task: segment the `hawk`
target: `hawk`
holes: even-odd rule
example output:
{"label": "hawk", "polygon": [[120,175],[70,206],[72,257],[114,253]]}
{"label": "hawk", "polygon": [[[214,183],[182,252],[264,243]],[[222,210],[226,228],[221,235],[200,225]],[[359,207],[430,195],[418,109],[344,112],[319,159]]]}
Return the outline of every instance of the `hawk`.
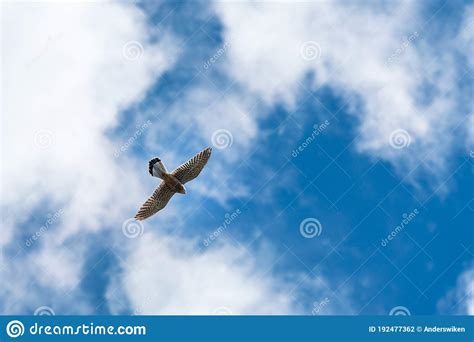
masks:
{"label": "hawk", "polygon": [[155,158],[149,161],[149,173],[154,177],[162,179],[160,184],[149,198],[140,208],[135,216],[135,220],[143,220],[153,215],[165,207],[171,198],[175,193],[186,194],[186,190],[184,184],[192,180],[198,176],[210,157],[212,150],[209,146],[197,154],[186,162],[179,166],[172,172],[168,173],[165,166],[159,158]]}

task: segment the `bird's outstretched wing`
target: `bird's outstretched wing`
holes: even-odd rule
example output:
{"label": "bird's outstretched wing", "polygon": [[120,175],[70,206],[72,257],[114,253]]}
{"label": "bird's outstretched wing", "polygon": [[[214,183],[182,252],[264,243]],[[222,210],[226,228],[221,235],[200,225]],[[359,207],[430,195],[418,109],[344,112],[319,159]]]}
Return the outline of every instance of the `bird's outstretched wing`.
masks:
{"label": "bird's outstretched wing", "polygon": [[148,199],[141,207],[135,216],[135,219],[139,220],[143,220],[153,215],[166,206],[170,199],[175,193],[163,180],[161,183],[153,193]]}
{"label": "bird's outstretched wing", "polygon": [[197,177],[206,164],[212,152],[212,148],[209,147],[198,153],[192,158],[175,169],[171,174],[177,178],[180,182],[184,184],[184,183],[188,182]]}

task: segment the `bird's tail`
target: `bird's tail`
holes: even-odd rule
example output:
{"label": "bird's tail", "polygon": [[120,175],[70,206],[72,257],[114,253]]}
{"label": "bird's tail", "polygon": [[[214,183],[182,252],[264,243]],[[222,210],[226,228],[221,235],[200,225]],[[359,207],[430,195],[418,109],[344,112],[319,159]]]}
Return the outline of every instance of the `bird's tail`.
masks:
{"label": "bird's tail", "polygon": [[162,179],[163,178],[163,174],[168,172],[167,171],[166,168],[159,158],[153,158],[153,159],[149,161],[149,172],[152,176],[157,177]]}

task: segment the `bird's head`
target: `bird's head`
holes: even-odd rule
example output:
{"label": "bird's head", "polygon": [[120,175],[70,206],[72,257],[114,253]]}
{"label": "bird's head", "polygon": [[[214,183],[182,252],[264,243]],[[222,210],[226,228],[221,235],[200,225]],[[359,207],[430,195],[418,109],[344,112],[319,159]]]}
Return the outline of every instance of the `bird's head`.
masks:
{"label": "bird's head", "polygon": [[186,190],[184,186],[185,185],[179,184],[178,185],[178,193],[182,194],[186,194]]}

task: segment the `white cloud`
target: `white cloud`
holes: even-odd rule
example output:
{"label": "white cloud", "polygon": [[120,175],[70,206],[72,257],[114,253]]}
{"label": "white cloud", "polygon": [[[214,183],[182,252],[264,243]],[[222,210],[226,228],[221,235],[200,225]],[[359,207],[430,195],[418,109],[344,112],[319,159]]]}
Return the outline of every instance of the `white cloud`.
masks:
{"label": "white cloud", "polygon": [[[2,41],[5,48],[3,53],[4,71],[2,78],[4,105],[4,118],[2,136],[4,142],[2,183],[5,196],[1,199],[7,216],[21,219],[23,213],[42,202],[46,198],[56,204],[67,203],[66,214],[68,231],[74,231],[81,224],[88,229],[97,229],[102,226],[106,217],[119,212],[127,203],[111,203],[110,198],[134,199],[134,178],[130,178],[125,188],[117,184],[117,180],[126,176],[130,171],[126,165],[117,165],[113,158],[110,141],[103,134],[116,124],[120,110],[141,98],[148,87],[172,62],[173,48],[167,43],[150,44],[143,14],[134,7],[110,3],[100,3],[81,5],[3,3],[4,16]],[[141,40],[143,55],[138,60],[129,60],[123,57],[123,46],[130,40]],[[26,198],[32,199],[25,205],[17,205]],[[124,192],[131,192],[130,196],[121,196]]]}
{"label": "white cloud", "polygon": [[467,61],[470,65],[471,69],[474,68],[474,62],[472,58],[474,54],[474,5],[472,4],[465,7],[465,9],[462,22],[457,39],[460,52],[465,54]]}
{"label": "white cloud", "polygon": [[[127,259],[122,263],[123,274],[119,274],[108,291],[109,304],[117,314],[125,298],[130,303],[132,312],[143,314],[213,314],[223,308],[233,314],[291,314],[296,312],[291,298],[287,294],[290,287],[282,288],[281,280],[273,278],[270,274],[263,274],[266,269],[256,264],[254,258],[248,256],[243,249],[234,247],[226,243],[217,245],[203,252],[197,252],[195,241],[149,233],[137,239],[136,243],[130,244],[130,252]],[[273,260],[273,258],[263,258],[263,260]],[[120,290],[125,289],[125,296]]]}
{"label": "white cloud", "polygon": [[[406,2],[392,3],[382,6],[354,6],[338,2],[319,2],[299,4],[295,6],[285,3],[231,3],[217,2],[215,8],[224,25],[224,41],[232,41],[226,54],[228,61],[228,72],[246,88],[270,104],[284,103],[291,108],[307,96],[304,87],[315,89],[322,86],[329,86],[346,101],[359,122],[358,150],[388,160],[401,170],[411,170],[425,157],[420,169],[427,171],[435,178],[445,170],[448,156],[455,138],[452,129],[464,120],[463,127],[467,126],[465,114],[456,112],[455,83],[456,79],[455,56],[452,52],[452,43],[444,41],[435,47],[424,41],[424,32],[421,28],[426,19],[419,15],[419,8],[413,3]],[[401,128],[409,132],[411,143],[408,149],[394,149],[390,143],[391,132]],[[421,89],[427,83],[433,88],[436,96],[429,100]],[[304,76],[314,72],[315,79],[312,85],[304,85]]]}
{"label": "white cloud", "polygon": [[2,280],[2,286],[0,290],[0,300],[2,304],[2,313],[7,314],[33,314],[34,309],[43,305],[51,306],[57,314],[84,314],[91,313],[94,308],[83,298],[84,296],[77,288],[81,280],[84,257],[87,249],[87,245],[76,243],[69,247],[56,244],[52,238],[47,239],[43,237],[43,246],[30,250],[26,249],[17,253],[7,254],[3,251],[0,267],[0,276]]}
{"label": "white cloud", "polygon": [[[474,60],[472,57],[474,54],[474,5],[471,5],[465,7],[463,18],[456,41],[459,52],[465,57],[471,72],[474,70]],[[471,100],[466,106],[470,113],[469,118],[467,122],[468,131],[467,138],[467,143],[471,151],[473,150],[474,140],[474,107]],[[472,94],[472,87],[468,90],[470,91],[468,96]]]}
{"label": "white cloud", "polygon": [[474,267],[468,267],[458,277],[455,288],[451,289],[442,299],[438,301],[437,307],[440,314],[453,314],[474,315]]}
{"label": "white cloud", "polygon": [[[22,311],[44,298],[46,289],[58,295],[67,290],[71,290],[81,277],[84,243],[79,237],[90,231],[100,230],[122,222],[124,213],[141,200],[139,183],[130,163],[121,165],[114,159],[112,142],[104,134],[117,123],[119,111],[143,97],[145,91],[159,75],[173,63],[174,47],[167,35],[154,36],[147,26],[144,14],[135,7],[116,3],[61,4],[57,3],[2,3],[2,179],[2,231],[0,245],[5,253],[16,245],[24,251],[17,256],[3,255],[0,278],[9,280],[3,283],[0,295],[16,313]],[[36,226],[40,227],[47,219],[48,208],[62,208],[63,212],[59,221],[37,240],[34,247],[26,247],[22,235]],[[128,41],[138,41],[141,57],[134,59],[125,48]],[[73,252],[62,243],[68,239],[77,240]]]}

